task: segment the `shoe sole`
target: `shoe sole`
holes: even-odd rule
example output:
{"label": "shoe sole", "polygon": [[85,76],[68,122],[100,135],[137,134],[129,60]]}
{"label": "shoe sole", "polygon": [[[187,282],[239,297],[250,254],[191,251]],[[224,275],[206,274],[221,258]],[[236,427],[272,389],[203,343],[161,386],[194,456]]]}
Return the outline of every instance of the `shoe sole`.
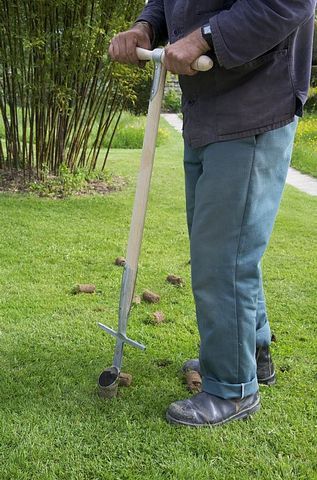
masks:
{"label": "shoe sole", "polygon": [[166,414],[166,418],[168,422],[174,425],[178,425],[189,426],[198,428],[205,427],[213,427],[220,426],[234,420],[241,420],[245,419],[254,413],[256,413],[260,408],[260,398],[256,403],[246,409],[235,414],[220,422],[215,423],[197,424],[188,422],[184,422],[177,419],[173,417],[167,412]]}

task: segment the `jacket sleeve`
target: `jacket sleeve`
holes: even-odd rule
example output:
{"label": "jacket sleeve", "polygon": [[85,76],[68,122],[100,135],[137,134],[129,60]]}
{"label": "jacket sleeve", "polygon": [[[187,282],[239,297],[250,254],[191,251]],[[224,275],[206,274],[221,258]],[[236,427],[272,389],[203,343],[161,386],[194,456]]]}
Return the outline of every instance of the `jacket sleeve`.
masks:
{"label": "jacket sleeve", "polygon": [[220,65],[227,69],[242,65],[258,57],[267,52],[287,38],[290,34],[307,21],[315,14],[316,0],[237,0],[229,10],[225,10],[210,18],[210,23],[215,51]]}
{"label": "jacket sleeve", "polygon": [[163,0],[149,0],[144,8],[142,12],[136,21],[145,21],[151,24],[154,34],[153,47],[167,42],[168,38],[167,28],[164,10],[164,5]]}

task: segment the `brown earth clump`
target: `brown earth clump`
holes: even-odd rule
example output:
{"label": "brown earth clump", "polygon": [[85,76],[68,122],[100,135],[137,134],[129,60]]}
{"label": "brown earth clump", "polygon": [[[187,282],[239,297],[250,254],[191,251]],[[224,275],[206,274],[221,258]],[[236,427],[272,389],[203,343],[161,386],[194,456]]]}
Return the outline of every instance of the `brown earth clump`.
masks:
{"label": "brown earth clump", "polygon": [[163,312],[159,311],[157,311],[153,313],[152,317],[153,323],[158,324],[163,323],[166,319],[166,318]]}
{"label": "brown earth clump", "polygon": [[83,293],[90,294],[95,293],[96,291],[96,286],[93,284],[78,284],[72,289],[72,293],[75,294]]}
{"label": "brown earth clump", "polygon": [[114,263],[116,264],[114,265],[121,266],[125,266],[126,262],[126,259],[124,257],[120,256],[116,258]]}
{"label": "brown earth clump", "polygon": [[147,302],[150,303],[158,303],[160,300],[160,296],[157,294],[148,290],[145,290],[142,295],[142,299]]}
{"label": "brown earth clump", "polygon": [[183,286],[184,284],[184,282],[182,278],[178,276],[174,275],[170,274],[172,275],[168,275],[166,279],[170,284],[177,286]]}
{"label": "brown earth clump", "polygon": [[132,375],[130,374],[121,372],[119,375],[119,386],[129,387],[131,385],[132,381]]}
{"label": "brown earth clump", "polygon": [[142,304],[141,303],[141,297],[139,295],[135,295],[133,298],[132,303],[136,305]]}

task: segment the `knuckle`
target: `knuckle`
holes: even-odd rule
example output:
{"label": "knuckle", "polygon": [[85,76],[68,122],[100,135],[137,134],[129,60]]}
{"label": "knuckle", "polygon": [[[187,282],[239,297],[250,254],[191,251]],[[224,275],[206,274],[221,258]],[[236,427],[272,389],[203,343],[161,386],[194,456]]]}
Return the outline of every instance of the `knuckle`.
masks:
{"label": "knuckle", "polygon": [[166,47],[165,50],[165,56],[167,59],[171,58],[171,51],[169,47]]}

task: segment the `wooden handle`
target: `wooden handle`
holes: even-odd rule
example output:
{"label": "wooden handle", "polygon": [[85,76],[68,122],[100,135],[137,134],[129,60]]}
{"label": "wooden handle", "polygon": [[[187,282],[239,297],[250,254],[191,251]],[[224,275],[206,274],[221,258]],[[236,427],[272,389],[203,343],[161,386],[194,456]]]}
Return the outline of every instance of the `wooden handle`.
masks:
{"label": "wooden handle", "polygon": [[148,61],[152,60],[152,54],[153,52],[149,50],[144,49],[139,47],[136,48],[137,55],[139,59],[139,60],[144,61]]}
{"label": "wooden handle", "polygon": [[128,317],[129,312],[133,297],[138,267],[138,262],[141,246],[148,200],[153,165],[160,117],[161,105],[164,92],[166,70],[163,64],[161,71],[157,92],[153,99],[150,101],[145,131],[140,169],[137,182],[134,204],[130,228],[126,257],[126,268],[125,273],[126,281],[123,281],[122,286],[124,295],[122,295],[123,301],[119,303],[123,319]]}
{"label": "wooden handle", "polygon": [[[213,62],[208,56],[204,55],[202,55],[196,60],[194,62],[191,66],[194,70],[201,71],[209,71],[213,66]],[[140,60],[144,61],[148,61],[152,60],[153,56],[153,51],[148,50],[137,47],[137,55]],[[164,52],[163,50],[161,60],[163,64],[164,62]]]}
{"label": "wooden handle", "polygon": [[205,55],[201,55],[197,60],[195,60],[191,66],[193,70],[199,71],[203,71],[202,72],[211,70],[213,66],[213,62],[211,58]]}

